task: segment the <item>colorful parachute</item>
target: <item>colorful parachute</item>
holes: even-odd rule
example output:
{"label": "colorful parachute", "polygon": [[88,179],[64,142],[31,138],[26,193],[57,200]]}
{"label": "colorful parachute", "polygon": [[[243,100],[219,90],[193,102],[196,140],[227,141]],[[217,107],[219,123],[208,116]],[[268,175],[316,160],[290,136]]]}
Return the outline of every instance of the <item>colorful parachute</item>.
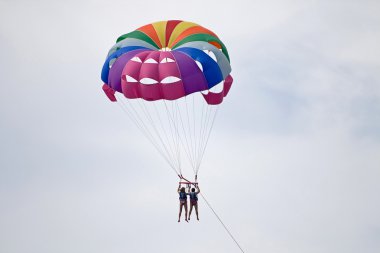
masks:
{"label": "colorful parachute", "polygon": [[125,98],[118,99],[126,113],[137,126],[152,143],[178,175],[182,175],[181,149],[185,152],[196,176],[198,171],[215,117],[218,106],[229,91],[232,84],[230,61],[227,49],[215,33],[194,23],[177,20],[170,20],[157,22],[143,26],[118,38],[115,45],[108,52],[101,74],[101,78],[104,83],[103,90],[111,101],[117,101],[116,94],[123,94]]}

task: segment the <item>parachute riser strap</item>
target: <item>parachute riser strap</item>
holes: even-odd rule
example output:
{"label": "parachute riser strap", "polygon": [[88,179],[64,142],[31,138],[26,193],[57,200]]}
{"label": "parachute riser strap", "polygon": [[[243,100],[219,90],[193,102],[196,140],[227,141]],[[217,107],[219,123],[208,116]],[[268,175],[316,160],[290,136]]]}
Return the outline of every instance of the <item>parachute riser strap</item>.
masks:
{"label": "parachute riser strap", "polygon": [[196,182],[192,182],[185,178],[181,175],[179,176],[181,181],[182,180],[183,180],[186,182],[182,182],[180,181],[180,184],[187,184],[189,188],[190,185],[192,185],[196,187],[198,186],[198,183]]}

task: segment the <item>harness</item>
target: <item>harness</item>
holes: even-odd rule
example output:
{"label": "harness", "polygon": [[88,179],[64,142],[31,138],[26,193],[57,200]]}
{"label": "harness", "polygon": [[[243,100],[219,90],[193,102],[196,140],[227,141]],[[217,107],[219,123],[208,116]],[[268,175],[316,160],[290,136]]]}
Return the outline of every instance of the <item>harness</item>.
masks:
{"label": "harness", "polygon": [[187,196],[185,192],[179,192],[179,199],[182,200],[187,200]]}
{"label": "harness", "polygon": [[195,192],[191,192],[190,195],[190,200],[194,200],[197,201],[198,200],[197,195]]}

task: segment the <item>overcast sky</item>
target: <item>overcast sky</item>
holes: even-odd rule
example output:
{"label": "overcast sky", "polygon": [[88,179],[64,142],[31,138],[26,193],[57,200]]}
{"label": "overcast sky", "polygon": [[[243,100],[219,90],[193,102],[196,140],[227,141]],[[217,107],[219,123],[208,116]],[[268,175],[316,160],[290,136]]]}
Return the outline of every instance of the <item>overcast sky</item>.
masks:
{"label": "overcast sky", "polygon": [[115,104],[110,103],[101,90],[100,72],[107,52],[118,36],[157,20],[180,19],[198,23],[217,33],[229,50],[234,84],[218,115],[200,173],[202,191],[246,252],[279,253],[376,253],[380,247],[380,49],[380,2],[344,0],[326,1],[129,1],[34,1],[0,0],[0,71],[1,77],[0,112],[0,253],[24,253],[185,252],[208,252],[231,253],[239,250],[204,202],[200,201],[200,222],[177,223],[178,197],[175,191],[178,182],[167,164]]}

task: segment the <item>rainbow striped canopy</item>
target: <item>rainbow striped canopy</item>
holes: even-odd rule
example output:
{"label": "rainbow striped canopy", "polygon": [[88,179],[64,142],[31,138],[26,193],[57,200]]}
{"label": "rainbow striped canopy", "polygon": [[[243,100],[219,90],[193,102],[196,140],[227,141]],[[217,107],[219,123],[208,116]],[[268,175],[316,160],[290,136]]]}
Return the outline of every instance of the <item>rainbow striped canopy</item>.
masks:
{"label": "rainbow striped canopy", "polygon": [[[195,23],[177,20],[170,20],[157,22],[143,26],[134,31],[120,36],[113,47],[109,51],[102,69],[101,78],[104,83],[103,89],[111,101],[116,101],[115,92],[123,93],[126,98],[130,99],[141,98],[148,101],[161,100],[175,100],[196,92],[201,92],[207,104],[220,104],[228,92],[232,84],[230,60],[227,49],[215,33]],[[213,92],[209,90],[219,84],[223,86],[221,92]]]}

